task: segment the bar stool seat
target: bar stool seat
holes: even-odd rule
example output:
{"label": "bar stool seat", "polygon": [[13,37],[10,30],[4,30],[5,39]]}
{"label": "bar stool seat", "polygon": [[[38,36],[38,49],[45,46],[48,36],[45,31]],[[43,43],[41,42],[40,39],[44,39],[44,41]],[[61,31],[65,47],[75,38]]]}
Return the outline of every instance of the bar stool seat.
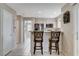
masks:
{"label": "bar stool seat", "polygon": [[53,43],[54,41],[56,44],[57,40],[50,40],[49,38],[49,41]]}

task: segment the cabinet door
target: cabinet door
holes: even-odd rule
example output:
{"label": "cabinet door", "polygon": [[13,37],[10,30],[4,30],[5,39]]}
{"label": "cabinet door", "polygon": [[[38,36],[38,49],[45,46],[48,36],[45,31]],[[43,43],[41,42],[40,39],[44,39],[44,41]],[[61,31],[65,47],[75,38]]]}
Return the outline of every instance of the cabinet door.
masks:
{"label": "cabinet door", "polygon": [[39,30],[39,24],[34,24],[34,26],[35,30]]}

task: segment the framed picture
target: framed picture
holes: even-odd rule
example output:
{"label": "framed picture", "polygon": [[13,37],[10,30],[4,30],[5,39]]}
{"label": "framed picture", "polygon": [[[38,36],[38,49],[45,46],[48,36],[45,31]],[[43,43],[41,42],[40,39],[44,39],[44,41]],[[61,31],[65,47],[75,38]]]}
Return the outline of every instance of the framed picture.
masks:
{"label": "framed picture", "polygon": [[70,21],[70,12],[68,11],[66,11],[63,16],[63,20],[64,24],[67,23],[71,22]]}

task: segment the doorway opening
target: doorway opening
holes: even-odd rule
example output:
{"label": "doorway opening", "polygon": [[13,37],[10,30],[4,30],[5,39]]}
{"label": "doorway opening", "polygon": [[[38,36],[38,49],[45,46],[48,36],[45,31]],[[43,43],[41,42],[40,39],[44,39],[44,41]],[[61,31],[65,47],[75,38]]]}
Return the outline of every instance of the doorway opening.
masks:
{"label": "doorway opening", "polygon": [[32,21],[28,20],[24,20],[24,26],[23,24],[24,32],[24,44],[26,48],[27,53],[30,54],[31,54],[31,32],[30,32],[32,29]]}

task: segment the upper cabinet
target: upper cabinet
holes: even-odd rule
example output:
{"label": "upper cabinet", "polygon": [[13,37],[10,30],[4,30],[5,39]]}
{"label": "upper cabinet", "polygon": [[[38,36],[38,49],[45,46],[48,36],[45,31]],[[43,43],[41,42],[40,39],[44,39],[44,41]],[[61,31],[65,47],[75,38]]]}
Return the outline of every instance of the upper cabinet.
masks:
{"label": "upper cabinet", "polygon": [[46,24],[46,28],[53,28],[53,24]]}
{"label": "upper cabinet", "polygon": [[34,30],[44,30],[44,24],[41,24],[38,23],[34,24]]}

